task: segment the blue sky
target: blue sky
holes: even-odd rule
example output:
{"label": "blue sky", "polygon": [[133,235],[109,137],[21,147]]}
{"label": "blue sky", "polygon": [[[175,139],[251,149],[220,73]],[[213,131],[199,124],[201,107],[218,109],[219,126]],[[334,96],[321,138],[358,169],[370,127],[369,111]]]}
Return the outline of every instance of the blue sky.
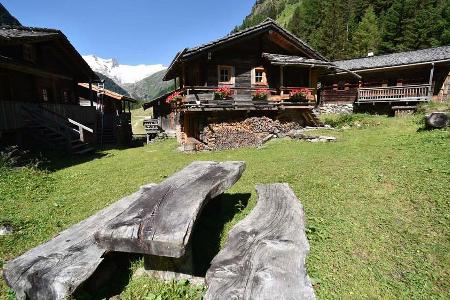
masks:
{"label": "blue sky", "polygon": [[81,0],[1,0],[1,2],[23,25],[30,26],[56,28],[62,30],[81,54],[94,54],[104,58],[116,57],[121,64],[161,64],[168,65],[176,53],[184,47],[194,46],[226,35],[237,25],[241,24],[242,20],[251,10],[254,0],[228,0],[224,1],[212,0],[131,0],[127,1],[105,0],[93,1]]}

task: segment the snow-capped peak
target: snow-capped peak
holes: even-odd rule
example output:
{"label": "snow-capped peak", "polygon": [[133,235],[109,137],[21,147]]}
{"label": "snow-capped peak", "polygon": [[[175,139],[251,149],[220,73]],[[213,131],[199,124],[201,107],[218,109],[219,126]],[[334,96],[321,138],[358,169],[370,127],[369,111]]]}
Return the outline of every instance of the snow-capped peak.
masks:
{"label": "snow-capped peak", "polygon": [[83,56],[84,59],[94,71],[101,73],[107,76],[115,81],[119,84],[128,83],[134,83],[147,77],[159,71],[166,69],[162,64],[150,65],[146,65],[142,64],[138,65],[121,65],[115,58],[107,59],[101,58],[92,54]]}

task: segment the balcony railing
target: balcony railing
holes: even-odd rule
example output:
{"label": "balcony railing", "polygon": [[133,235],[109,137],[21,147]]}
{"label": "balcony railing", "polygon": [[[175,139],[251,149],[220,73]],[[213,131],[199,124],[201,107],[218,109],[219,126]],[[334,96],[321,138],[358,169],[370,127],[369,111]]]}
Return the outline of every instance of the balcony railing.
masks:
{"label": "balcony railing", "polygon": [[315,105],[315,89],[308,88],[311,94],[309,98],[302,101],[293,101],[288,94],[294,89],[299,89],[299,87],[289,87],[278,89],[267,88],[269,94],[266,100],[255,100],[254,97],[256,91],[262,88],[234,87],[230,87],[232,93],[229,99],[216,99],[214,93],[217,87],[208,87],[200,86],[198,87],[186,87],[180,91],[184,94],[182,102],[176,105],[176,109],[187,110],[214,110],[218,109],[243,110],[276,110],[286,108],[295,108]]}
{"label": "balcony railing", "polygon": [[427,85],[413,85],[390,87],[361,88],[359,88],[358,95],[357,103],[378,102],[398,102],[429,101],[431,97],[430,96],[430,85],[426,84]]}

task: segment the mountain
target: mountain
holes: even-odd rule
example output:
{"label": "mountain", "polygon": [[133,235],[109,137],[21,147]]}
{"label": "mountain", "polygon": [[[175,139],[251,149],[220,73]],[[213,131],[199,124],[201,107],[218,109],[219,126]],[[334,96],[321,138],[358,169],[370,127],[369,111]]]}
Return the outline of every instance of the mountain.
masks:
{"label": "mountain", "polygon": [[381,54],[420,49],[450,44],[450,0],[344,0],[340,1],[330,0],[257,0],[250,13],[233,31],[238,31],[258,24],[267,18],[271,18],[309,44],[321,53],[330,59],[342,59],[366,56],[370,52]]}
{"label": "mountain", "polygon": [[101,73],[97,72],[95,72],[99,77],[102,80],[104,80],[105,88],[111,91],[118,93],[122,95],[129,96],[129,94],[125,89],[120,86],[110,78],[107,76]]}
{"label": "mountain", "polygon": [[20,22],[14,17],[10,14],[8,10],[0,3],[0,25],[4,25],[21,26]]}
{"label": "mountain", "polygon": [[143,100],[150,100],[166,93],[173,90],[173,82],[171,81],[166,82],[162,80],[165,74],[166,70],[161,70],[133,84],[124,84],[123,86],[129,93],[133,98]]}
{"label": "mountain", "polygon": [[122,84],[135,83],[157,72],[166,69],[163,65],[159,64],[155,65],[146,65],[142,64],[138,65],[125,65],[121,64],[115,59],[104,59],[94,55],[86,55],[82,57],[85,59],[85,60],[94,71],[102,74],[110,78],[120,85]]}

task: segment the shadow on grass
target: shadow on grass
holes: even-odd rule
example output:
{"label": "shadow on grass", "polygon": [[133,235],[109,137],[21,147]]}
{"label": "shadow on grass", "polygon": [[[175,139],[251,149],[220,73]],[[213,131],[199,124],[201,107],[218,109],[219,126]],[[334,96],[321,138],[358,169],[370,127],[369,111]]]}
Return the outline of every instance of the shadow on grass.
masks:
{"label": "shadow on grass", "polygon": [[191,242],[192,244],[194,268],[194,276],[204,277],[210,266],[210,263],[220,250],[220,244],[222,237],[222,233],[226,224],[233,219],[236,214],[246,207],[251,195],[250,193],[244,193],[240,194],[224,194],[211,200],[204,208],[195,226]]}
{"label": "shadow on grass", "polygon": [[106,254],[105,258],[95,272],[91,275],[89,279],[80,286],[74,293],[72,297],[74,299],[85,300],[108,299],[113,296],[118,295],[123,291],[129,282],[131,277],[131,267],[133,262],[142,258],[142,255],[115,252]]}

